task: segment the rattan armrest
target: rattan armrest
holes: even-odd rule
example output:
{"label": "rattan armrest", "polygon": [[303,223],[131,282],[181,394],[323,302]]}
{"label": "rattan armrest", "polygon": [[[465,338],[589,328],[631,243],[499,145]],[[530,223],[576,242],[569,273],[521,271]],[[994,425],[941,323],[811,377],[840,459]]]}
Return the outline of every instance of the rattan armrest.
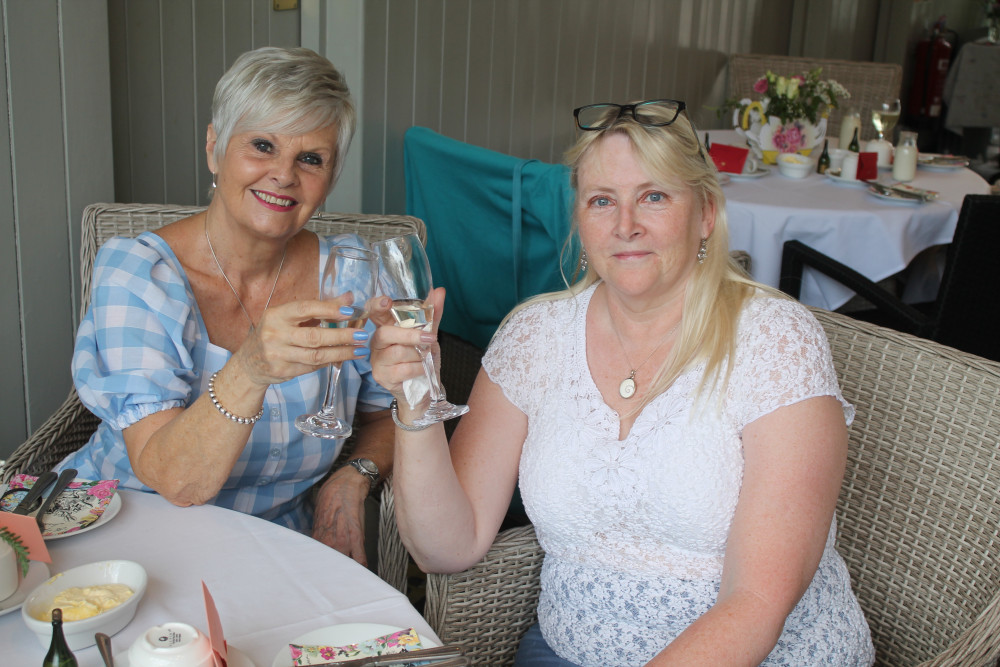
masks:
{"label": "rattan armrest", "polygon": [[544,554],[537,541],[533,527],[529,525],[510,529],[500,533],[482,561],[465,572],[450,574],[428,574],[427,599],[424,616],[444,643],[466,645],[473,664],[497,666],[512,664],[519,641],[525,632],[536,620],[536,611],[540,589],[540,574]]}
{"label": "rattan armrest", "polygon": [[64,402],[30,438],[17,447],[8,459],[3,471],[5,481],[17,473],[37,474],[51,469],[69,454],[81,448],[90,439],[100,421],[82,405],[75,390],[73,390]]}

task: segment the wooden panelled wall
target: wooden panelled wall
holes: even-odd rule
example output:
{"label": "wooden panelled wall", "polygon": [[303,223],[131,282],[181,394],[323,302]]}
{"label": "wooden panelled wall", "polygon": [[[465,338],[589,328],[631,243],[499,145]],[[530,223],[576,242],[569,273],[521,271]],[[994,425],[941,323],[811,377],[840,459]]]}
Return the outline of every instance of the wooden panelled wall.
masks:
{"label": "wooden panelled wall", "polygon": [[572,109],[585,103],[657,98],[684,99],[697,127],[711,128],[717,121],[712,107],[724,99],[727,56],[734,52],[788,53],[793,0],[749,0],[372,0],[365,2],[364,69],[364,210],[403,212],[405,205],[402,141],[404,130],[413,125],[425,126],[457,139],[509,154],[551,162],[557,162],[574,136]]}
{"label": "wooden panelled wall", "polygon": [[61,404],[71,387],[69,364],[76,324],[78,281],[79,220],[85,204],[113,196],[106,12],[104,0],[3,0],[0,4],[0,86],[6,102],[0,109],[0,381],[0,460],[13,450]]}

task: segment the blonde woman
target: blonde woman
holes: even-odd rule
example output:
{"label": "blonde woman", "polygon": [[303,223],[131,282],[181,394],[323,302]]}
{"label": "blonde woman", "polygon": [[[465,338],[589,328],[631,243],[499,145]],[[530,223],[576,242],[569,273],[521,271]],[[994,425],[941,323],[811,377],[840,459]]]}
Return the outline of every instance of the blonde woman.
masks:
{"label": "blonde woman", "polygon": [[[847,569],[834,548],[834,510],[846,460],[847,432],[854,411],[840,393],[824,331],[804,307],[746,279],[729,261],[724,195],[679,101],[656,100],[623,105],[592,105],[575,110],[580,136],[567,155],[576,192],[574,223],[587,259],[584,279],[564,292],[543,296],[516,309],[500,328],[484,358],[465,416],[449,445],[440,426],[418,430],[411,425],[417,413],[405,402],[400,382],[420,372],[412,344],[433,342],[434,335],[380,325],[371,346],[375,378],[397,397],[395,479],[397,517],[405,544],[425,571],[460,571],[479,561],[493,541],[517,483],[545,554],[537,624],[522,640],[516,664],[597,667],[612,665],[870,665],[874,658],[868,628],[850,587]],[[443,293],[436,293],[436,314],[443,308]]]}

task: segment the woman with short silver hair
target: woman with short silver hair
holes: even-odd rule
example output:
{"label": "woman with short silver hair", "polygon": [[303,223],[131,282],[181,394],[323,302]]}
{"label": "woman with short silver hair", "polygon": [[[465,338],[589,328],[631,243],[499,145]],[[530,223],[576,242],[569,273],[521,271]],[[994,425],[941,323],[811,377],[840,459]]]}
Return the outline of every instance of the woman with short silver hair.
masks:
{"label": "woman with short silver hair", "polygon": [[[544,553],[537,623],[523,637],[514,665],[526,667],[713,665],[871,665],[874,655],[868,627],[852,591],[846,566],[834,547],[834,512],[846,461],[847,429],[855,411],[841,395],[824,330],[805,307],[742,275],[729,257],[724,194],[680,101],[660,99],[628,104],[597,104],[575,110],[580,136],[567,155],[575,189],[574,228],[584,250],[582,280],[564,290],[520,305],[499,328],[486,353],[465,414],[448,445],[442,427],[413,424],[423,407],[408,405],[401,383],[420,372],[414,344],[433,344],[433,334],[393,327],[387,313],[372,313],[379,326],[371,347],[374,377],[395,396],[396,444],[394,486],[400,535],[421,568],[434,572],[460,572],[481,560],[496,536],[517,484]],[[433,295],[435,321],[440,319],[444,294]]]}
{"label": "woman with short silver hair", "polygon": [[[345,299],[319,300],[319,282],[332,247],[363,243],[351,234],[323,239],[304,227],[335,185],[354,132],[355,112],[345,80],[330,62],[308,49],[268,47],[242,54],[217,84],[205,152],[213,178],[211,202],[205,211],[133,239],[113,238],[100,249],[95,265],[92,302],[78,332],[72,370],[81,401],[103,420],[90,442],[60,465],[77,468],[82,478],[119,478],[123,487],[154,491],[180,506],[210,503],[256,515],[305,532],[364,563],[363,504],[373,485],[391,470],[393,433],[386,409],[392,397],[372,381],[367,348],[370,330],[311,326],[322,320],[344,320]],[[297,416],[318,411],[332,362],[343,362],[340,380],[347,421],[357,412],[361,427],[351,464],[332,472],[310,502],[310,489],[330,472],[342,443],[304,435],[293,426]]]}

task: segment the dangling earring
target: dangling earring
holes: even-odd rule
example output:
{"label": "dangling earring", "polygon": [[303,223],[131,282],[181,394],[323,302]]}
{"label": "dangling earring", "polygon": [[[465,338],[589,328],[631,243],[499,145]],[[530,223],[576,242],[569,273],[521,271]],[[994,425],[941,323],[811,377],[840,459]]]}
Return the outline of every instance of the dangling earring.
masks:
{"label": "dangling earring", "polygon": [[708,256],[707,249],[707,238],[701,239],[699,250],[697,254],[697,260],[698,264],[703,264]]}
{"label": "dangling earring", "polygon": [[212,182],[211,186],[213,190],[217,188],[217,173],[213,172],[212,175]]}
{"label": "dangling earring", "polygon": [[588,263],[588,259],[587,254],[585,248],[581,253],[579,267],[579,272],[582,274],[587,271]]}

